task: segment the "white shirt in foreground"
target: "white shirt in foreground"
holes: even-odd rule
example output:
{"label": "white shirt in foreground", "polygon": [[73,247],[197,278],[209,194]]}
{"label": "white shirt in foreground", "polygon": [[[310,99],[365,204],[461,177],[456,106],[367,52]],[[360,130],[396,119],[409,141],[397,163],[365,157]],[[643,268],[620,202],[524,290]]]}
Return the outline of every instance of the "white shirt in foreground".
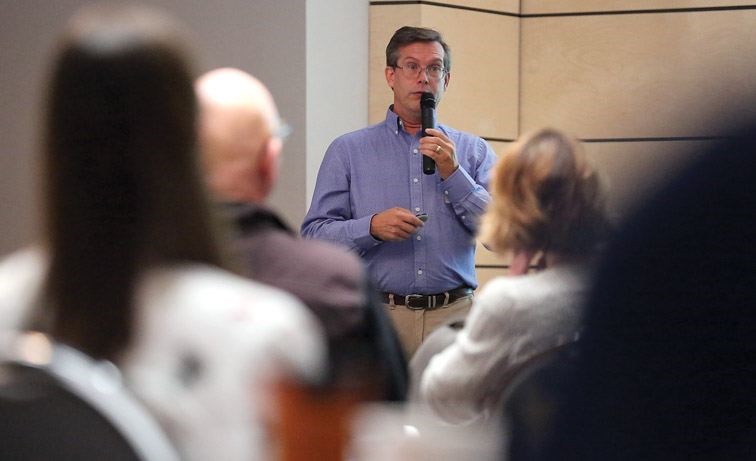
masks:
{"label": "white shirt in foreground", "polygon": [[[138,314],[132,344],[118,365],[123,375],[125,384],[159,422],[184,459],[191,460],[221,459],[225,460],[266,459],[267,453],[263,401],[269,404],[272,396],[270,385],[283,376],[317,381],[325,368],[325,345],[320,327],[316,320],[296,298],[280,290],[245,279],[213,267],[194,264],[155,269],[145,275],[137,291]],[[14,254],[0,262],[0,334],[23,329],[24,319],[35,306],[47,266],[47,257],[38,249],[28,249]]]}

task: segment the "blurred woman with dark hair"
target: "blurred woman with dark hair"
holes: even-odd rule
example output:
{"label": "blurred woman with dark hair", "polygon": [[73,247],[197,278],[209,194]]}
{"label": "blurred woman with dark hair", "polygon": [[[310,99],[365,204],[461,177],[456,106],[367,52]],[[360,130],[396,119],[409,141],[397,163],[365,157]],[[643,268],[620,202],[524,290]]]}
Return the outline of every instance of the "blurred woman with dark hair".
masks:
{"label": "blurred woman with dark hair", "polygon": [[127,385],[157,418],[184,459],[256,459],[263,425],[256,421],[255,400],[263,381],[282,371],[316,379],[324,359],[320,333],[315,321],[293,297],[271,288],[245,280],[219,268],[223,261],[195,164],[196,110],[192,71],[181,26],[162,13],[147,8],[97,5],[83,9],[70,20],[54,61],[48,95],[44,139],[46,241],[43,248],[16,253],[0,265],[0,310],[3,330],[31,330],[43,332],[59,344],[119,365]]}
{"label": "blurred woman with dark hair", "polygon": [[[528,361],[573,338],[579,333],[583,299],[586,292],[590,264],[608,228],[604,207],[604,194],[597,174],[587,161],[579,143],[574,139],[554,129],[542,129],[524,136],[504,153],[493,170],[491,188],[492,202],[483,217],[480,238],[492,249],[501,253],[511,252],[510,276],[493,279],[482,289],[464,326],[457,336],[454,343],[432,358],[422,377],[420,388],[421,399],[426,400],[438,416],[450,423],[465,424],[487,420],[500,409],[505,388]],[[542,271],[528,273],[533,263],[546,268]]]}

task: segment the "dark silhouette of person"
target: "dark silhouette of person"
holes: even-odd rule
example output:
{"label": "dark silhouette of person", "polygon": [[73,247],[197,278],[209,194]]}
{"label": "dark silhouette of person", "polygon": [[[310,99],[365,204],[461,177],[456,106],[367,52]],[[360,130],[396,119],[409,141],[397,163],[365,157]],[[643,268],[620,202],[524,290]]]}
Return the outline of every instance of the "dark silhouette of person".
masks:
{"label": "dark silhouette of person", "polygon": [[754,119],[694,161],[626,219],[599,268],[585,318],[585,330],[578,347],[578,357],[563,400],[557,407],[557,416],[541,459],[579,460],[720,459],[753,459],[756,452],[756,245],[752,241],[756,219],[756,124]]}

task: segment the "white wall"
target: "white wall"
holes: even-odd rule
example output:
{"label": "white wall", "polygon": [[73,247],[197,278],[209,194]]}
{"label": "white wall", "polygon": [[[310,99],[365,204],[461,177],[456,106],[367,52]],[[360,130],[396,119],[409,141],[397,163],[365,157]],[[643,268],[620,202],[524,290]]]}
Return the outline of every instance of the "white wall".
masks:
{"label": "white wall", "polygon": [[368,92],[369,0],[307,0],[307,32],[306,36],[307,56],[307,118],[306,207],[310,206],[318,170],[327,147],[334,138],[340,135],[366,126],[368,118]]}

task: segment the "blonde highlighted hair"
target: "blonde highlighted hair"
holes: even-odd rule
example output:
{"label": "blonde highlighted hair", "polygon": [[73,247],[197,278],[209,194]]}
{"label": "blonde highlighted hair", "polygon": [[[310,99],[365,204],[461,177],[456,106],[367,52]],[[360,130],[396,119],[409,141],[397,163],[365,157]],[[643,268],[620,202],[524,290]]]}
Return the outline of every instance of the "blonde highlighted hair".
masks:
{"label": "blonde highlighted hair", "polygon": [[599,176],[587,160],[578,140],[552,128],[544,128],[523,136],[502,155],[494,168],[491,183],[492,201],[482,219],[480,239],[498,253],[514,250],[540,251],[550,251],[574,255],[591,253],[603,239],[608,228],[603,188]]}

